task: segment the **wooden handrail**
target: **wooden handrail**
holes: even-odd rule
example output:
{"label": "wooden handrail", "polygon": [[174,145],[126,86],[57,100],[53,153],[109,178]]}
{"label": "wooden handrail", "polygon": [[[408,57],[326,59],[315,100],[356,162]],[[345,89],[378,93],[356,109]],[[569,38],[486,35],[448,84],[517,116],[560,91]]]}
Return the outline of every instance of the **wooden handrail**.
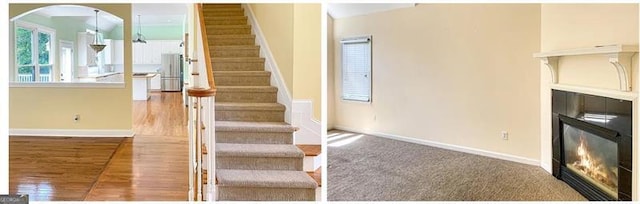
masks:
{"label": "wooden handrail", "polygon": [[202,48],[204,52],[204,60],[206,67],[208,82],[210,89],[211,89],[215,92],[216,89],[214,80],[213,73],[211,58],[210,52],[209,48],[208,37],[206,30],[204,15],[203,9],[203,5],[201,3],[197,4],[196,3],[197,12],[198,10],[200,30],[202,39],[203,46]]}

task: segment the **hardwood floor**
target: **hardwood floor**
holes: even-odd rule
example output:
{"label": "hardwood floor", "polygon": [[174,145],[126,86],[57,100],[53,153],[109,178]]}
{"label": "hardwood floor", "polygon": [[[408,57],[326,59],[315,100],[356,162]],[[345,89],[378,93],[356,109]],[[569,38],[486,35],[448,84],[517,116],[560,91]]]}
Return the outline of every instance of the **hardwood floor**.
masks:
{"label": "hardwood floor", "polygon": [[86,138],[54,137],[21,137],[11,136],[9,140],[9,179],[9,193],[14,194],[28,194],[31,201],[47,201],[51,200],[74,201],[83,200],[115,151],[124,138]]}
{"label": "hardwood floor", "polygon": [[150,101],[134,102],[134,114],[133,118],[136,135],[132,138],[127,138],[115,154],[111,161],[87,196],[86,200],[99,201],[109,200],[110,201],[125,200],[146,201],[150,200],[175,201],[186,201],[188,189],[188,144],[186,114],[180,93],[152,93]]}
{"label": "hardwood floor", "polygon": [[149,101],[134,101],[133,128],[136,134],[133,138],[60,138],[10,137],[10,193],[28,193],[32,201],[63,200],[67,201],[96,200],[132,200],[137,201],[148,200],[181,201],[187,200],[188,182],[188,142],[186,126],[186,110],[182,104],[182,95],[178,93],[152,93]]}

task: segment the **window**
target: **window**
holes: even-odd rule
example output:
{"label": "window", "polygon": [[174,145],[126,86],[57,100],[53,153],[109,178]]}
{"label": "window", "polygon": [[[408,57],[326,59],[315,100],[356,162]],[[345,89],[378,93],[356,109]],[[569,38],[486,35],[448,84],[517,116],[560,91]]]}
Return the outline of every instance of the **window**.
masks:
{"label": "window", "polygon": [[55,30],[38,25],[22,22],[16,22],[15,32],[16,74],[16,81],[21,82],[50,82],[54,80],[53,77],[54,54],[53,43],[55,40]]}
{"label": "window", "polygon": [[371,36],[364,37],[346,38],[341,41],[342,47],[342,100],[349,100],[367,102],[371,102]]}

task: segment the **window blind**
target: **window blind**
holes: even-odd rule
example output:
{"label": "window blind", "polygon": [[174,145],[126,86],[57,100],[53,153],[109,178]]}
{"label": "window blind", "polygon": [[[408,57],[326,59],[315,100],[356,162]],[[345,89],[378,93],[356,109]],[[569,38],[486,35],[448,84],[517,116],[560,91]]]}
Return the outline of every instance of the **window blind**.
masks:
{"label": "window blind", "polygon": [[371,101],[371,38],[369,36],[365,37],[349,38],[341,40],[342,48],[342,98],[345,100],[350,100],[367,102]]}

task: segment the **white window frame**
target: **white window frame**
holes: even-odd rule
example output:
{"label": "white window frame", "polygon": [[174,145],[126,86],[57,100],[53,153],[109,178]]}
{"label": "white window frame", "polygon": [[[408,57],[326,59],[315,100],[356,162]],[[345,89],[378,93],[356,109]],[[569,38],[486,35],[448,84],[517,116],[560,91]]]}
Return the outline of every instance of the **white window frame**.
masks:
{"label": "white window frame", "polygon": [[27,29],[32,30],[32,44],[31,42],[32,50],[32,62],[34,67],[35,77],[34,82],[40,82],[40,68],[38,52],[39,54],[38,45],[38,33],[45,33],[51,35],[50,44],[51,48],[49,54],[49,64],[46,65],[51,67],[50,76],[51,82],[55,81],[55,76],[57,76],[57,70],[55,69],[56,61],[56,30],[45,26],[33,23],[22,21],[15,21],[14,26],[14,34],[13,38],[14,50],[14,61],[15,81],[19,83],[19,67],[17,59],[17,33],[19,28],[23,28]]}
{"label": "white window frame", "polygon": [[[341,59],[342,63],[342,91],[341,95],[342,100],[368,103],[372,103],[372,45],[372,38],[371,34],[366,36],[363,36],[344,38],[340,41],[341,45],[342,57]],[[357,95],[353,93],[346,93],[345,83],[348,77],[353,74],[349,74],[348,57],[345,48],[347,47],[345,46],[350,44],[365,44],[367,47],[362,54],[363,54],[365,58],[368,57],[365,61],[369,64],[364,65],[366,70],[365,71],[364,76],[366,79],[361,82],[368,90],[367,95]]]}

